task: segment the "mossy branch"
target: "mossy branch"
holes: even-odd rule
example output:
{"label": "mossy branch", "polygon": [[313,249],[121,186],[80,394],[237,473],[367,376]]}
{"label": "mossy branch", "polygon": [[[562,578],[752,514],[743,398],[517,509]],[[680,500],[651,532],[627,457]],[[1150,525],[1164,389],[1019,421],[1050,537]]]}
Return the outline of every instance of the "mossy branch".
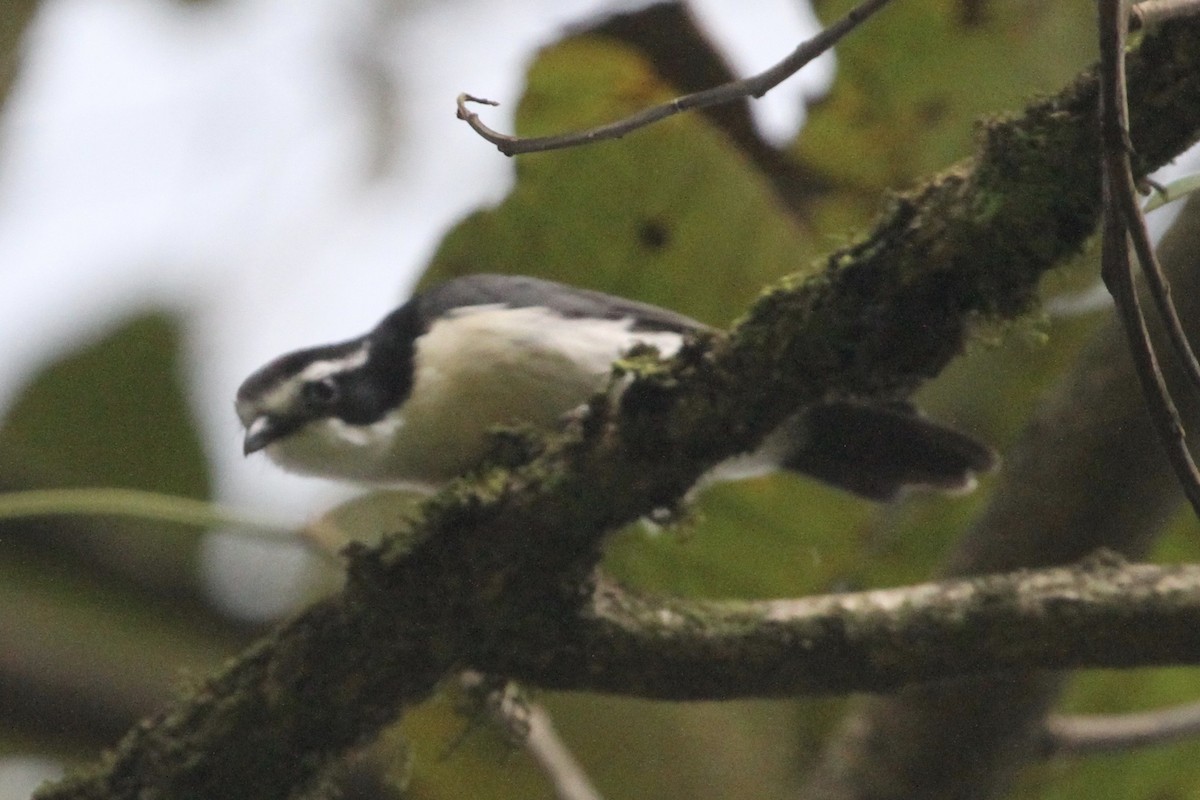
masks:
{"label": "mossy branch", "polygon": [[[761,297],[730,335],[693,343],[672,363],[647,370],[631,383],[617,409],[603,401],[532,463],[456,485],[430,502],[406,535],[351,553],[347,588],[285,624],[175,706],[136,727],[101,765],[40,792],[39,798],[288,798],[348,748],[370,739],[409,706],[426,698],[446,675],[467,666],[490,670],[519,656],[528,664],[587,606],[591,575],[607,531],[678,499],[711,464],[745,449],[797,407],[827,394],[902,396],[939,371],[962,349],[973,318],[1015,316],[1027,307],[1041,275],[1079,247],[1096,227],[1100,206],[1095,75],[1088,73],[1058,95],[1032,105],[1021,118],[985,124],[979,156],[897,200],[873,232],[858,243],[829,257],[828,268],[813,279],[786,281]],[[1184,150],[1200,132],[1200,22],[1180,19],[1156,30],[1129,59],[1130,102],[1138,171],[1142,174]],[[768,694],[775,665],[763,664],[762,689]],[[835,657],[836,653],[812,651],[812,664]],[[590,685],[585,668],[576,685]]]}
{"label": "mossy branch", "polygon": [[672,700],[708,700],[892,690],[905,685],[951,677],[1031,668],[1109,668],[1200,663],[1200,640],[1191,633],[1200,621],[1200,566],[1128,565],[1118,557],[1101,553],[1076,566],[945,581],[912,586],[784,600],[745,602],[706,602],[642,597],[611,586],[597,592],[592,607],[539,649],[508,650],[483,657],[488,667],[531,685]]}

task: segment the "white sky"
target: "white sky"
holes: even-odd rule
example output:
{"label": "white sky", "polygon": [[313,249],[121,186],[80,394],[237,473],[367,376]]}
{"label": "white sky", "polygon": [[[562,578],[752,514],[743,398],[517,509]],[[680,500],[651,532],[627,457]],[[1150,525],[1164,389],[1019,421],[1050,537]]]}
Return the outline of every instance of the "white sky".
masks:
{"label": "white sky", "polygon": [[[328,483],[285,475],[262,458],[243,459],[231,397],[248,372],[285,350],[358,335],[401,300],[447,226],[472,209],[505,196],[513,165],[454,118],[454,98],[462,90],[504,101],[504,108],[487,110],[489,125],[508,130],[529,55],[567,25],[608,8],[637,6],[586,0],[424,0],[402,3],[391,0],[227,0],[192,6],[160,0],[46,0],[27,45],[23,76],[3,122],[0,150],[0,338],[7,344],[0,365],[0,414],[40,366],[151,305],[177,309],[187,324],[188,386],[205,435],[220,499],[294,521],[328,505],[339,493]],[[791,0],[695,0],[691,7],[739,70],[756,71],[779,59],[814,29],[811,14]],[[223,604],[245,613],[269,613],[290,601],[301,562],[294,556],[249,557],[242,543],[211,546],[210,572]],[[799,126],[800,93],[821,91],[830,78],[830,61],[822,60],[754,105],[765,134],[786,141]],[[371,94],[381,85],[391,92],[397,123],[381,170]]]}

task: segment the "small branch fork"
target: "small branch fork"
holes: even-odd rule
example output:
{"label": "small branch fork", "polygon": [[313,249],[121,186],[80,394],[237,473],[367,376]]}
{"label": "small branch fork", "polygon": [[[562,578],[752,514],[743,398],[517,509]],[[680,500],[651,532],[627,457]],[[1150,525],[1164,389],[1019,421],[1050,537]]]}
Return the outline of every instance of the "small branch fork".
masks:
{"label": "small branch fork", "polygon": [[500,103],[464,93],[457,97],[457,116],[506,156],[563,149],[618,138],[681,112],[714,106],[745,98],[759,98],[825,52],[887,4],[891,0],[865,0],[840,19],[810,39],[802,43],[784,59],[763,72],[753,76],[676,98],[666,103],[643,110],[621,120],[582,131],[542,137],[521,138],[501,133],[485,125],[476,114],[468,108],[468,103],[496,106]]}
{"label": "small branch fork", "polygon": [[1186,445],[1186,434],[1166,382],[1134,284],[1130,245],[1147,281],[1150,294],[1165,325],[1173,354],[1180,360],[1192,385],[1200,389],[1200,368],[1174,308],[1168,283],[1155,254],[1140,206],[1132,170],[1125,76],[1125,43],[1128,21],[1122,0],[1100,0],[1099,7],[1100,67],[1100,125],[1102,156],[1103,206],[1101,274],[1114,300],[1130,343],[1132,356],[1155,425],[1183,489],[1194,510],[1200,517],[1200,472]]}

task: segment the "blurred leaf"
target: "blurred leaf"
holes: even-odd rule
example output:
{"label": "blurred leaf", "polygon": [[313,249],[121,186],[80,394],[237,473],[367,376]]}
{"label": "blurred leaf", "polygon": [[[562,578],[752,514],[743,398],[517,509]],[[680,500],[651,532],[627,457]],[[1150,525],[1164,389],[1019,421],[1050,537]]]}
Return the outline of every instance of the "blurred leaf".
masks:
{"label": "blurred leaf", "polygon": [[415,800],[433,800],[437,798],[472,798],[477,799],[548,796],[544,779],[529,756],[520,746],[509,742],[496,726],[483,719],[469,720],[456,709],[445,692],[436,698],[407,713],[401,726],[411,747],[412,771],[408,792]]}
{"label": "blurred leaf", "polygon": [[[831,702],[810,700],[801,702],[743,701],[716,703],[667,703],[575,693],[535,693],[531,699],[547,709],[562,739],[605,798],[651,797],[682,800],[699,797],[760,799],[789,797],[797,747],[791,730],[798,706],[829,723]],[[500,798],[549,796],[548,783],[524,748],[507,740],[494,724],[464,717],[444,695],[407,715],[402,725],[414,753],[411,795],[416,798]]]}
{"label": "blurred leaf", "polygon": [[306,595],[314,600],[342,588],[345,578],[345,565],[339,555],[346,546],[355,542],[370,545],[377,544],[382,537],[402,529],[402,521],[414,515],[423,496],[409,491],[382,489],[356,496],[324,512],[316,519],[309,521],[299,533],[300,538],[315,552],[324,557],[311,565],[310,577],[306,584]]}
{"label": "blurred leaf", "polygon": [[[0,636],[5,656],[0,662],[0,718],[4,721],[0,752],[23,752],[30,746],[20,738],[29,737],[52,749],[90,758],[96,747],[108,745],[139,718],[153,711],[182,687],[188,675],[203,676],[245,641],[245,637],[214,621],[204,610],[176,598],[152,598],[105,581],[71,563],[42,561],[32,564],[5,557],[0,562]],[[87,754],[73,752],[86,747]]]}
{"label": "blurred leaf", "polygon": [[385,489],[371,491],[353,498],[327,511],[305,527],[312,540],[321,542],[330,552],[335,553],[352,542],[374,544],[384,535],[400,528],[403,520],[413,515],[424,496],[410,491]]}
{"label": "blurred leaf", "polygon": [[794,782],[798,769],[798,749],[794,728],[797,707],[816,712],[823,702],[732,701],[720,703],[659,703],[631,698],[616,698],[585,694],[555,695],[544,697],[546,707],[552,711],[562,737],[586,769],[603,796],[610,798],[708,798],[768,800],[795,797]]}
{"label": "blurred leaf", "polygon": [[[806,268],[814,256],[813,241],[790,216],[767,182],[729,140],[697,115],[683,115],[616,141],[564,152],[529,155],[517,160],[518,185],[499,207],[473,214],[447,235],[425,278],[426,283],[476,271],[533,274],[668,306],[713,324],[728,325],[767,282],[783,274]],[[616,118],[674,95],[636,50],[603,37],[567,40],[544,51],[533,67],[518,116],[518,128],[525,136],[579,128]]]}
{"label": "blurred leaf", "polygon": [[0,103],[6,102],[15,78],[19,71],[23,40],[30,23],[33,19],[40,4],[35,0],[7,0],[0,12]]}
{"label": "blurred leaf", "polygon": [[[148,314],[130,321],[101,340],[65,357],[39,374],[21,395],[0,427],[0,483],[19,488],[70,487],[125,487],[196,498],[208,497],[210,489],[206,459],[180,382],[179,333],[175,322],[163,314]],[[179,592],[193,588],[196,530],[183,526],[134,520],[105,518],[69,522],[42,520],[22,524],[26,541],[38,544],[55,543],[77,550],[127,576]]]}
{"label": "blurred leaf", "polygon": [[[1094,4],[1080,0],[1051,3],[1023,0],[917,0],[893,4],[837,48],[837,77],[828,97],[815,105],[798,142],[797,155],[844,187],[875,197],[881,189],[906,186],[915,179],[941,169],[971,152],[975,121],[990,115],[1016,112],[1038,93],[1055,91],[1095,59]],[[833,20],[854,5],[848,0],[817,0],[817,11],[823,20]]]}
{"label": "blurred leaf", "polygon": [[[183,668],[205,673],[246,638],[202,604],[195,567],[197,532],[193,525],[111,515],[59,517],[4,522],[0,539],[0,581],[6,613],[2,634],[6,656],[0,682],[7,694],[0,698],[4,718],[14,736],[59,737],[58,748],[105,743],[168,698],[183,680]],[[44,369],[24,390],[0,427],[0,481],[10,487],[79,488],[122,487],[126,491],[73,494],[97,508],[108,502],[112,513],[143,504],[156,514],[186,518],[220,514],[216,509],[144,493],[151,491],[204,499],[209,491],[207,465],[180,380],[178,326],[169,316],[154,313],[138,317]],[[87,568],[81,568],[67,553],[83,557]]]}
{"label": "blurred leaf", "polygon": [[0,427],[0,467],[6,475],[25,475],[40,486],[118,486],[205,498],[210,491],[205,457],[180,385],[179,336],[175,323],[164,315],[152,314],[133,320],[100,341],[70,355],[44,371],[27,387]]}

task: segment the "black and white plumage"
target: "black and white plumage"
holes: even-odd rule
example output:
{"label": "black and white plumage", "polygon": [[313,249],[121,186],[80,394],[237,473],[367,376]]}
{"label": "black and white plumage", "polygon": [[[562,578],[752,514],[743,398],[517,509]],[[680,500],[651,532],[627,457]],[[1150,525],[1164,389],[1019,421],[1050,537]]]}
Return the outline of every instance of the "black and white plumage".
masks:
{"label": "black and white plumage", "polygon": [[[486,452],[488,431],[498,426],[518,423],[550,428],[606,384],[613,362],[638,343],[653,345],[666,358],[676,353],[686,335],[706,329],[701,323],[667,309],[529,277],[474,275],[446,282],[413,297],[361,338],[284,355],[251,375],[237,392],[237,412],[246,430],[245,453],[263,450],[280,465],[296,472],[359,482],[432,489],[475,467]],[[757,451],[715,469],[717,479],[747,476],[781,468],[794,469],[872,499],[888,500],[909,485],[960,491],[972,487],[975,474],[993,467],[993,451],[971,438],[926,419],[907,406],[835,402],[813,406],[785,423]]]}

